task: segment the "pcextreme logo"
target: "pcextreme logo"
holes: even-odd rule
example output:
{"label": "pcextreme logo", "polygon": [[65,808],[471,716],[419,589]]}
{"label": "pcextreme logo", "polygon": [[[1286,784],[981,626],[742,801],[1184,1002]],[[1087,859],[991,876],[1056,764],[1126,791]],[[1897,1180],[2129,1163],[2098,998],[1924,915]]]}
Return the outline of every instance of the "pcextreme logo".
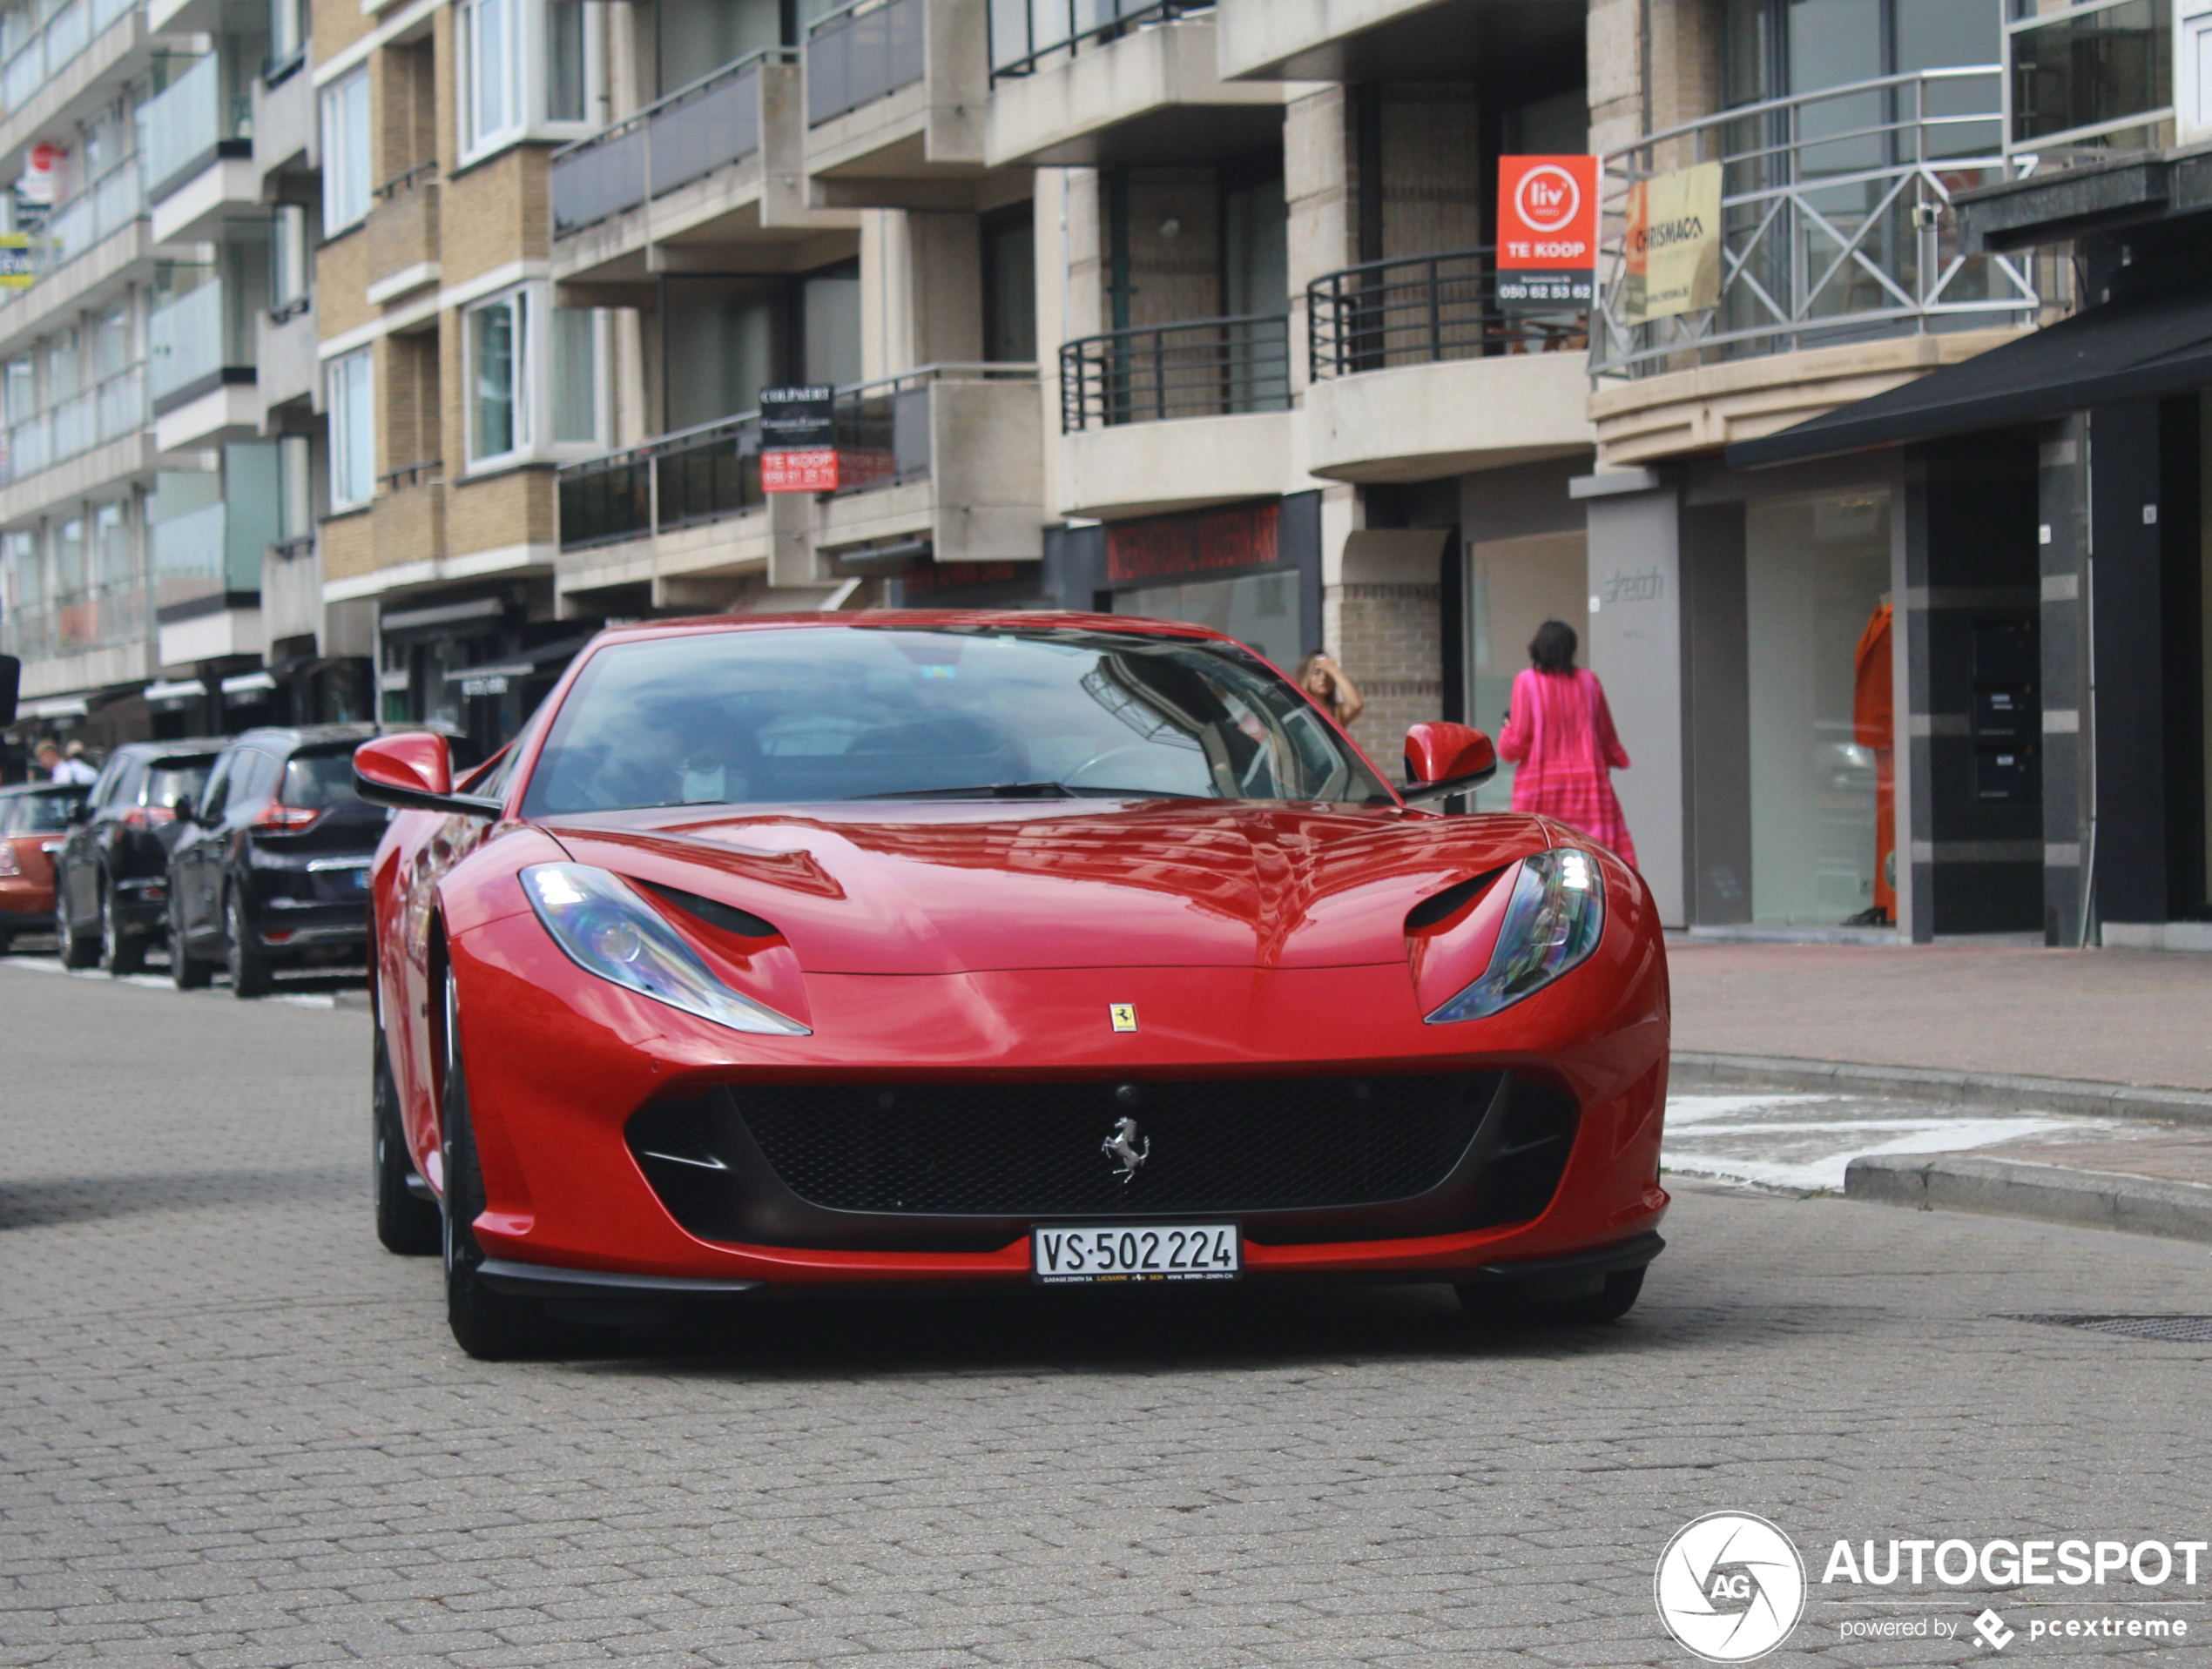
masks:
{"label": "pcextreme logo", "polygon": [[1661,1555],[1655,1576],[1655,1599],[1662,1620],[1675,1640],[1700,1658],[1714,1663],[1743,1663],[1765,1655],[1778,1647],[1795,1627],[1804,1608],[1806,1578],[1802,1562],[1791,1541],[1775,1524],[1753,1515],[1723,1511],[1699,1518],[1677,1532]]}

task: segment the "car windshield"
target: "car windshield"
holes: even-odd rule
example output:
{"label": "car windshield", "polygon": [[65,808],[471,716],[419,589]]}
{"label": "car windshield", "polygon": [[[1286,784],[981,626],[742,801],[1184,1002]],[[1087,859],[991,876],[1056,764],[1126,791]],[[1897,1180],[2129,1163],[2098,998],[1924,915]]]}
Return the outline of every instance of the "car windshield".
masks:
{"label": "car windshield", "polygon": [[56,831],[66,828],[68,808],[79,796],[59,794],[24,794],[8,797],[0,802],[0,833],[17,834]]}
{"label": "car windshield", "polygon": [[591,656],[560,707],[524,797],[526,817],[677,804],[780,804],[892,797],[1186,797],[1209,799],[1368,802],[1390,798],[1381,781],[1295,689],[1242,648],[1222,643],[1044,627],[775,629],[701,634],[611,645]]}
{"label": "car windshield", "polygon": [[339,750],[295,754],[287,763],[279,801],[285,805],[303,808],[324,808],[356,800],[351,745]]}
{"label": "car windshield", "polygon": [[210,773],[212,763],[181,763],[165,762],[150,769],[143,781],[138,803],[151,807],[172,807],[181,799],[196,803]]}

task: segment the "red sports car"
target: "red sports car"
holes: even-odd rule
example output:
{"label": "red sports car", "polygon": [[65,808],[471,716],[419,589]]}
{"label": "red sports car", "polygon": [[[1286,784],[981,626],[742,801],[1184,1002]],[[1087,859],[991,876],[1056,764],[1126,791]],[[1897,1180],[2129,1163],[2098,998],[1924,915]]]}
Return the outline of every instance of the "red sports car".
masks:
{"label": "red sports car", "polygon": [[1398,791],[1308,697],[1247,649],[1198,627],[1072,614],[880,614],[657,623],[607,631],[590,643],[508,750],[455,786],[442,737],[389,735],[355,755],[362,796],[399,807],[373,870],[376,1205],[380,1238],[395,1252],[443,1252],[449,1323],[464,1349],[487,1357],[543,1349],[566,1327],[853,1286],[1016,1287],[1339,1277],[1454,1282],[1470,1306],[1601,1320],[1626,1311],[1662,1244],[1658,1156],[1668,1061],[1668,976],[1653,898],[1635,872],[1575,831],[1529,815],[1438,816],[1407,803],[1465,791],[1495,768],[1488,739],[1460,725],[1413,726]]}

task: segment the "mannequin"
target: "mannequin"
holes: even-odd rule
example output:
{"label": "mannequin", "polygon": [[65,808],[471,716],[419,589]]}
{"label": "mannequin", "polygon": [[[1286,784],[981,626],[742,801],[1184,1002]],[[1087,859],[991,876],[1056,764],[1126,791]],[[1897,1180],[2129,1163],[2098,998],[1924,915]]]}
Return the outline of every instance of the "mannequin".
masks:
{"label": "mannequin", "polygon": [[1872,905],[1844,925],[1877,926],[1892,925],[1896,918],[1894,727],[1892,676],[1892,602],[1885,592],[1868,621],[1856,649],[1853,704],[1854,741],[1872,751],[1877,769],[1876,846]]}

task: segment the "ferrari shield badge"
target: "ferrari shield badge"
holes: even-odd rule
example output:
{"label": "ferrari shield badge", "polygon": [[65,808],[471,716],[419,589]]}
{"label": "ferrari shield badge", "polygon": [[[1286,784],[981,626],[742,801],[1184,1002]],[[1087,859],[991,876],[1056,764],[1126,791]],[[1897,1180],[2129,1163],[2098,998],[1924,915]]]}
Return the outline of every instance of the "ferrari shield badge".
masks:
{"label": "ferrari shield badge", "polygon": [[1138,1028],[1135,1005],[1128,1003],[1109,1004],[1109,1013],[1112,1030],[1116,1033],[1135,1033]]}

